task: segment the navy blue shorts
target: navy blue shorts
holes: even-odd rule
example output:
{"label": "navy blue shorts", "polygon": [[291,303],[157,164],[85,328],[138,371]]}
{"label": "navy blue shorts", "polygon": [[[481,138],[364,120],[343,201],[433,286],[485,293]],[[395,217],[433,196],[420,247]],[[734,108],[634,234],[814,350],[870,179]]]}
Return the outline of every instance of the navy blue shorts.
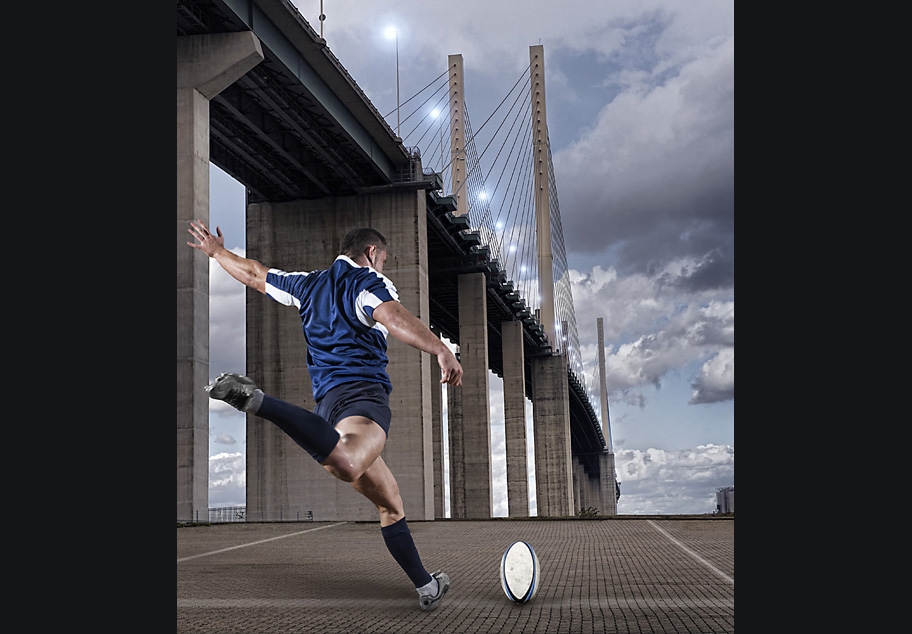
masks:
{"label": "navy blue shorts", "polygon": [[340,385],[328,391],[316,406],[314,412],[328,421],[335,427],[340,420],[350,416],[362,416],[370,419],[377,423],[388,437],[391,419],[391,412],[389,406],[389,396],[384,385],[380,383],[363,381],[358,381]]}

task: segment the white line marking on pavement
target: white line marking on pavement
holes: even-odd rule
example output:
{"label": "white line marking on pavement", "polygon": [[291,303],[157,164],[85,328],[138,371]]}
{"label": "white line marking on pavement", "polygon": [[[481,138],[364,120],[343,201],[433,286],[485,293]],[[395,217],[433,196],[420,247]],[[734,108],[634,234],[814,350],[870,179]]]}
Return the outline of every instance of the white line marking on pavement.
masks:
{"label": "white line marking on pavement", "polygon": [[314,528],[285,535],[274,537],[245,544],[230,547],[218,550],[177,559],[177,563],[179,563],[198,558],[217,554],[233,550],[264,543],[293,536],[299,535],[324,529],[339,526],[347,522],[341,522],[336,524]]}
{"label": "white line marking on pavement", "polygon": [[652,520],[648,520],[648,523],[687,553],[734,586],[734,579],[724,573],[710,563],[698,554],[673,537],[667,532],[655,524]]}

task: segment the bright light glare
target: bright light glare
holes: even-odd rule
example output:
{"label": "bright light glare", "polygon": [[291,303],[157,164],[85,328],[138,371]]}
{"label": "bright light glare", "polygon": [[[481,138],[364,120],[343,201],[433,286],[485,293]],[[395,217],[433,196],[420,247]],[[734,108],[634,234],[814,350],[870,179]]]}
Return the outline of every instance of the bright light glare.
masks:
{"label": "bright light glare", "polygon": [[486,200],[487,198],[487,194],[485,193],[487,192],[481,191],[478,197],[479,197],[480,200]]}
{"label": "bright light glare", "polygon": [[387,27],[384,33],[387,38],[390,39],[395,39],[397,36],[397,31],[398,30],[393,27]]}
{"label": "bright light glare", "polygon": [[440,116],[441,112],[439,109],[435,108],[434,108],[431,113],[432,117],[436,118],[435,119]]}

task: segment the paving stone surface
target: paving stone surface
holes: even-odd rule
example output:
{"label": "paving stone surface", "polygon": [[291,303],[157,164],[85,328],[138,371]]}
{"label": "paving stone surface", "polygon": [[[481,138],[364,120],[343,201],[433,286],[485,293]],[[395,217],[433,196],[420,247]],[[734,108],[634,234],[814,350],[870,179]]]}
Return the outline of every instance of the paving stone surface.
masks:
{"label": "paving stone surface", "polygon": [[[590,519],[521,519],[408,521],[426,569],[447,571],[453,584],[437,610],[422,612],[413,586],[386,549],[377,522],[235,523],[177,527],[177,631],[189,633],[277,633],[281,632],[426,634],[431,632],[460,633],[572,634],[603,633],[729,633],[734,631],[734,518],[717,516],[622,516]],[[509,601],[500,585],[499,563],[509,544],[522,540],[532,545],[540,562],[541,586],[531,602],[520,605]]]}

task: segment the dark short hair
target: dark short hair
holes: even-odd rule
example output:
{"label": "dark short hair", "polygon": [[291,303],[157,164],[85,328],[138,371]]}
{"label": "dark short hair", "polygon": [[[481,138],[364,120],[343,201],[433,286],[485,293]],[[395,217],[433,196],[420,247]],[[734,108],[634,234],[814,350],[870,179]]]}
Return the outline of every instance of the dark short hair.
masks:
{"label": "dark short hair", "polygon": [[340,254],[354,259],[362,255],[371,246],[378,246],[382,251],[386,249],[387,242],[385,237],[379,232],[371,228],[358,228],[350,231],[343,237],[340,247]]}

